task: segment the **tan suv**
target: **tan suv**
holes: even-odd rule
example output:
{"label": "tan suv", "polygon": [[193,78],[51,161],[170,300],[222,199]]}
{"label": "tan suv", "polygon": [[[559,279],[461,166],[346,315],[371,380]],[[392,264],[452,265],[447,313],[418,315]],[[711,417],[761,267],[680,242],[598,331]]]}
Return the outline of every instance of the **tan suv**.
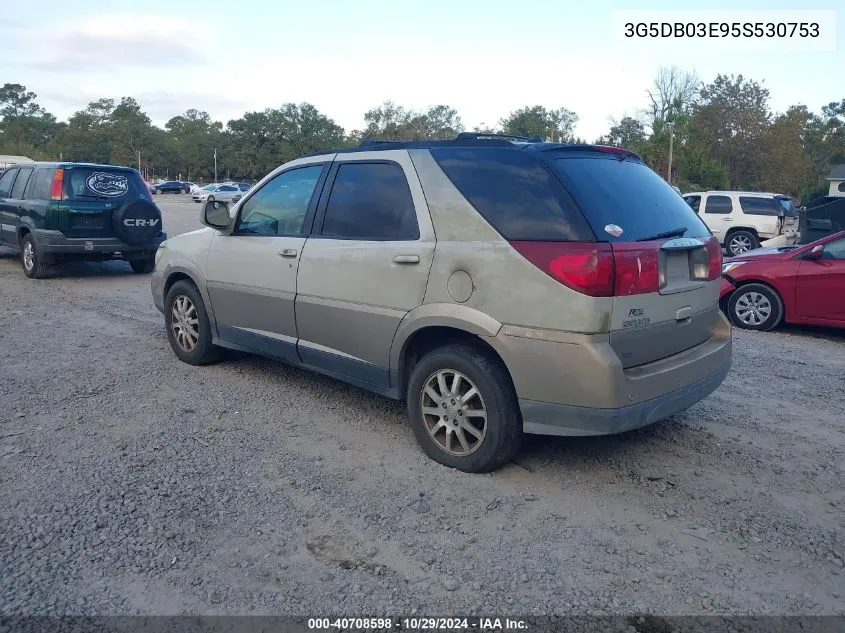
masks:
{"label": "tan suv", "polygon": [[151,287],[156,306],[164,313],[171,346],[180,360],[197,365],[218,360],[222,348],[243,349],[311,369],[385,396],[406,400],[411,425],[424,451],[436,461],[471,473],[493,469],[515,456],[523,433],[558,435],[612,434],[648,425],[689,407],[716,389],[728,373],[731,357],[731,329],[718,309],[721,257],[719,245],[692,209],[636,156],[620,148],[545,143],[462,134],[454,141],[373,144],[298,158],[269,174],[231,208],[217,201],[204,206],[202,222],[211,227],[168,239],[159,250]]}

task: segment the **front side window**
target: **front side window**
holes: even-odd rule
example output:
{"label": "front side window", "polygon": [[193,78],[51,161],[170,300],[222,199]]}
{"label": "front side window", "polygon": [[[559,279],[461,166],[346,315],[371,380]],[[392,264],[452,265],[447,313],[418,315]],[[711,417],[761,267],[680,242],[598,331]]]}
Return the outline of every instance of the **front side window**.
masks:
{"label": "front side window", "polygon": [[223,192],[230,192],[237,191],[237,187],[227,186],[223,186],[218,189],[218,191]]}
{"label": "front side window", "polygon": [[346,163],[339,166],[327,204],[321,235],[329,238],[371,240],[419,240],[419,229],[414,205],[405,175],[401,167],[394,163]]}
{"label": "front side window", "polygon": [[313,165],[284,172],[278,175],[264,185],[244,202],[241,208],[240,219],[234,233],[245,235],[293,236],[303,234],[304,223],[316,186],[323,169],[323,165]]}
{"label": "front side window", "polygon": [[701,196],[688,196],[684,198],[684,199],[697,214],[700,210]]}
{"label": "front side window", "polygon": [[728,214],[732,213],[733,209],[731,198],[729,196],[711,195],[707,197],[705,205],[705,214]]}

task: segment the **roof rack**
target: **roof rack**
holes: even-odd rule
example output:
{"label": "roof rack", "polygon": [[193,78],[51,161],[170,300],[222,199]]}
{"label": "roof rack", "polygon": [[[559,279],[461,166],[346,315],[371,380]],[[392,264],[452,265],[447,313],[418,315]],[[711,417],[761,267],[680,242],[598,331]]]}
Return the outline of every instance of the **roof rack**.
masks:
{"label": "roof rack", "polygon": [[523,136],[500,133],[470,132],[461,132],[456,136],[456,140],[471,139],[496,138],[497,139],[508,139],[520,142],[535,143],[542,143],[543,139],[539,136]]}
{"label": "roof rack", "polygon": [[376,145],[390,144],[404,142],[402,141],[379,140],[371,139],[364,139],[360,142],[359,147],[369,146]]}

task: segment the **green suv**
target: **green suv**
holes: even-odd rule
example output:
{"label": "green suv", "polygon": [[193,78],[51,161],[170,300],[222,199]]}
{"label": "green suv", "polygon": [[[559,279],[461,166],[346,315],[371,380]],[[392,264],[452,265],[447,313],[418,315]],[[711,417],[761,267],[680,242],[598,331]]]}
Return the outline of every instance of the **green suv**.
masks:
{"label": "green suv", "polygon": [[43,278],[51,264],[72,260],[101,261],[111,259],[126,259],[136,273],[150,273],[154,267],[154,253],[167,236],[163,231],[161,214],[139,172],[134,169],[116,166],[74,163],[52,163],[36,162],[16,166],[0,175],[0,244],[19,249],[24,273],[31,278]]}

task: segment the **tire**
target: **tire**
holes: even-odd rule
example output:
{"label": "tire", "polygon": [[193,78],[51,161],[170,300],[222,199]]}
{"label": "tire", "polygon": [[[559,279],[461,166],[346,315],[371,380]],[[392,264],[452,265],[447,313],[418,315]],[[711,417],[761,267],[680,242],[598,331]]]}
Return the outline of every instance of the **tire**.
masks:
{"label": "tire", "polygon": [[149,244],[162,230],[162,216],[157,206],[149,201],[140,199],[130,201],[113,211],[111,218],[114,235],[128,244],[138,246]]}
{"label": "tire", "polygon": [[725,247],[729,255],[733,257],[757,248],[760,246],[759,241],[753,232],[746,230],[737,230],[730,233],[726,240]]}
{"label": "tire", "polygon": [[[414,367],[408,380],[407,403],[409,419],[417,440],[427,456],[442,464],[465,472],[474,473],[491,471],[512,459],[519,449],[522,437],[522,419],[513,385],[501,361],[486,351],[467,344],[451,344],[429,352]],[[437,402],[431,396],[441,394],[439,376],[444,376],[447,390],[454,388],[455,373],[459,376],[456,392],[466,395],[474,387],[478,395],[472,397],[461,407],[459,399],[446,398],[445,402]],[[486,424],[482,425],[482,418],[466,412],[486,410]],[[469,433],[467,424],[475,428],[475,433]],[[424,413],[424,407],[438,414]],[[464,439],[464,444],[459,439],[459,432]],[[450,416],[440,414],[441,409]],[[431,383],[431,391],[425,388]]]}
{"label": "tire", "polygon": [[727,314],[732,324],[739,328],[760,331],[770,331],[779,325],[783,317],[783,303],[777,291],[767,285],[759,283],[751,283],[739,287],[731,295],[727,305]]}
{"label": "tire", "polygon": [[[209,320],[200,293],[192,283],[183,280],[175,283],[169,290],[165,299],[165,317],[168,340],[176,356],[185,363],[198,366],[210,364],[219,361],[222,355],[222,349],[212,344],[212,336]],[[174,309],[178,312],[182,312],[197,323],[177,324]],[[177,332],[195,324],[194,336],[178,336]],[[194,346],[190,347],[190,342],[194,342]]]}
{"label": "tire", "polygon": [[27,233],[22,239],[20,243],[20,250],[21,264],[25,275],[30,278],[35,279],[41,279],[47,276],[49,267],[49,263],[43,255],[39,253],[34,239],[31,233]]}
{"label": "tire", "polygon": [[143,259],[136,259],[128,260],[133,271],[138,274],[149,274],[154,270],[155,264],[155,257],[148,257]]}

